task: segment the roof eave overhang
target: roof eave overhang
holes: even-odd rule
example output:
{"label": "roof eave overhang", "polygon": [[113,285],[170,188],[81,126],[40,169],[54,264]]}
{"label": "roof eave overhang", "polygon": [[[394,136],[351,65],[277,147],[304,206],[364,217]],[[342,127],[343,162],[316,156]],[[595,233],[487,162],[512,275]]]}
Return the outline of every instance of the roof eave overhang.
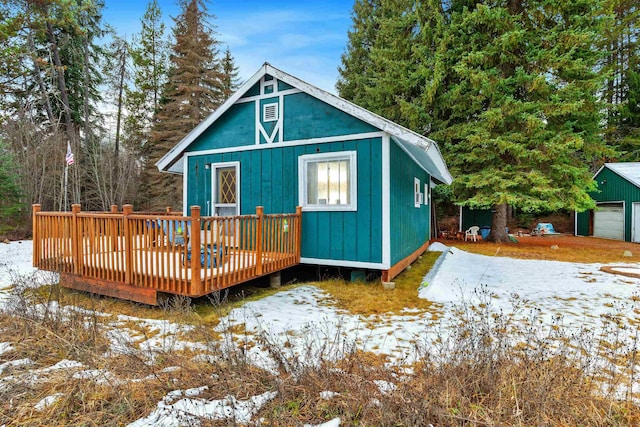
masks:
{"label": "roof eave overhang", "polygon": [[[450,184],[453,179],[435,142],[421,135],[339,97],[329,93],[278,69],[266,63],[248,80],[224,103],[215,111],[195,128],[157,162],[156,165],[160,171],[183,173],[177,169],[182,169],[182,162],[179,162],[188,146],[193,142],[222,115],[243,96],[245,92],[258,82],[266,73],[294,87],[387,133],[417,150],[421,150],[426,158],[418,151],[411,156],[437,180],[443,183]],[[181,165],[176,168],[175,163]]]}

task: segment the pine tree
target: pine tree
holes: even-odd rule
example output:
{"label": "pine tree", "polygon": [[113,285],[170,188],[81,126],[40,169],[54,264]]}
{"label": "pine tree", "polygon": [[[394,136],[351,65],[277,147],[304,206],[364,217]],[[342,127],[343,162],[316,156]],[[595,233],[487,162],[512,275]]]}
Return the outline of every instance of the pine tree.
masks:
{"label": "pine tree", "polygon": [[374,72],[372,68],[371,50],[375,42],[378,29],[378,21],[381,0],[356,0],[353,7],[352,16],[353,25],[348,34],[348,43],[346,52],[342,56],[342,64],[339,70],[340,76],[336,85],[339,95],[363,107],[368,109],[368,99],[365,91],[373,85]]}
{"label": "pine tree", "polygon": [[141,32],[135,37],[129,52],[131,57],[132,67],[132,86],[125,88],[125,102],[128,113],[125,119],[123,143],[124,147],[138,158],[142,172],[139,177],[136,201],[142,208],[148,204],[147,199],[151,188],[150,175],[145,172],[154,168],[153,162],[149,160],[151,134],[155,118],[160,109],[162,89],[167,77],[168,65],[169,46],[165,36],[165,25],[162,19],[162,12],[156,0],[152,0],[148,3],[145,13],[141,19]]}
{"label": "pine tree", "polygon": [[509,205],[528,211],[553,211],[561,209],[586,209],[594,205],[587,193],[595,188],[588,165],[609,153],[600,138],[601,107],[595,94],[602,83],[595,71],[599,57],[595,48],[599,29],[598,3],[590,0],[562,1],[530,1],[512,0],[490,5],[479,4],[473,9],[462,8],[460,12],[453,11],[447,35],[448,44],[436,67],[450,70],[443,93],[436,100],[437,115],[441,120],[433,137],[442,142],[447,161],[455,178],[451,188],[458,203],[475,208],[494,208],[491,238],[495,241],[509,241],[506,232],[506,212]]}
{"label": "pine tree", "polygon": [[223,72],[222,89],[223,99],[221,99],[221,103],[225,101],[238,89],[240,85],[238,68],[235,64],[235,61],[228,47],[227,46],[222,61],[222,74]]}
{"label": "pine tree", "polygon": [[630,126],[629,108],[633,109],[633,103],[628,97],[633,97],[635,68],[640,64],[640,7],[635,0],[605,0],[604,10],[609,13],[608,25],[604,26],[601,48],[606,54],[603,63],[603,70],[607,77],[602,93],[606,102],[606,115],[607,125],[605,135],[608,143],[619,152],[621,160],[628,160],[635,161],[640,160],[638,149],[637,135],[634,137],[634,126]]}
{"label": "pine tree", "polygon": [[157,0],[151,0],[141,20],[141,33],[135,37],[129,52],[131,56],[133,72],[133,86],[126,89],[125,94],[127,109],[131,112],[126,120],[125,127],[129,148],[143,155],[148,141],[154,117],[160,107],[160,101],[162,88],[165,82],[168,69],[168,45],[165,35],[165,25],[162,20],[162,13]]}
{"label": "pine tree", "polygon": [[[175,38],[170,57],[170,67],[167,81],[163,89],[163,102],[157,115],[152,137],[152,143],[150,151],[150,160],[154,164],[188,133],[210,114],[220,103],[223,96],[223,78],[215,34],[209,20],[212,16],[208,14],[204,3],[200,0],[181,1],[182,13],[174,19],[175,25],[173,33]],[[149,175],[151,207],[158,208],[169,205],[179,207],[182,203],[182,182],[171,174],[160,173],[151,165],[147,165],[146,171]]]}
{"label": "pine tree", "polygon": [[0,193],[2,196],[0,199],[0,233],[7,232],[6,225],[15,222],[15,218],[22,208],[27,210],[21,200],[22,196],[22,192],[19,186],[19,180],[17,172],[17,166],[10,151],[1,138],[0,141]]}
{"label": "pine tree", "polygon": [[622,160],[629,161],[640,161],[640,63],[633,68],[628,70],[626,77],[627,86],[626,99],[619,109],[619,118],[617,127],[620,138],[617,148],[623,153]]}

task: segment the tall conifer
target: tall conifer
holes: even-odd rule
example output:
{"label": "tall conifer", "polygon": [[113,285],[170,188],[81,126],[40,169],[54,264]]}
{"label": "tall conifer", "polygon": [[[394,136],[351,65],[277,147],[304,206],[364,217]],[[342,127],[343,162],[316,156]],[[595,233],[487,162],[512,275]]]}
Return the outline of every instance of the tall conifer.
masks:
{"label": "tall conifer", "polygon": [[512,0],[490,5],[479,4],[472,10],[466,8],[451,14],[448,42],[440,66],[450,70],[446,89],[436,102],[441,120],[433,137],[443,143],[448,163],[455,178],[451,190],[460,204],[476,208],[490,208],[494,210],[491,238],[496,241],[506,241],[506,205],[529,211],[590,208],[593,204],[587,192],[595,188],[588,165],[608,154],[600,133],[601,107],[596,96],[602,81],[596,73],[599,20],[598,2],[589,0],[563,1],[532,1]]}
{"label": "tall conifer", "polygon": [[222,96],[221,102],[225,101],[239,88],[240,84],[238,67],[236,66],[235,61],[230,51],[229,47],[227,47],[222,60],[222,70],[223,74],[222,85]]}
{"label": "tall conifer", "polygon": [[212,17],[201,0],[181,0],[182,13],[174,19],[175,25],[173,32],[175,40],[171,52],[168,78],[163,90],[163,98],[157,115],[151,141],[150,158],[151,162],[146,171],[149,175],[151,208],[161,208],[168,205],[180,207],[182,203],[182,181],[173,174],[159,173],[153,164],[171,149],[175,144],[209,115],[221,103],[223,88],[223,77],[214,29],[209,21]]}

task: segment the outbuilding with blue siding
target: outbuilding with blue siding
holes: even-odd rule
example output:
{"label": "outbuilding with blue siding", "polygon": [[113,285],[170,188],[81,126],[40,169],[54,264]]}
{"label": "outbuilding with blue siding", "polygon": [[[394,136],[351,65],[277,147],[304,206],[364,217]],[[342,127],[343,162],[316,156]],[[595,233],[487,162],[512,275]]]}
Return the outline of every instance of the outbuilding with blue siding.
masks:
{"label": "outbuilding with blue siding", "polygon": [[236,93],[157,162],[159,170],[182,174],[184,184],[183,205],[186,216],[188,206],[199,205],[205,216],[254,214],[256,206],[263,206],[265,213],[294,212],[297,205],[302,207],[301,263],[383,271],[383,280],[389,280],[426,249],[431,233],[431,187],[436,183],[450,183],[452,178],[435,142],[286,73],[265,63]]}
{"label": "outbuilding with blue siding", "polygon": [[605,163],[593,177],[599,189],[590,195],[596,203],[596,209],[576,214],[575,234],[636,242],[640,242],[640,162]]}

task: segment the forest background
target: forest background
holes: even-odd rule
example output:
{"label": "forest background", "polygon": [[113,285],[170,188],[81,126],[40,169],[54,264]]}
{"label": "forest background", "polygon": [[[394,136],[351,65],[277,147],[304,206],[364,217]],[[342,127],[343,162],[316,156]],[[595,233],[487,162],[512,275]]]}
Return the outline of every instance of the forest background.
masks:
{"label": "forest background", "polygon": [[[547,212],[592,208],[593,173],[606,161],[636,161],[640,159],[640,67],[639,54],[640,13],[635,0],[538,0],[462,1],[356,0],[337,85],[338,95],[437,141],[455,179],[452,186],[439,188],[437,197],[475,208],[494,209],[492,237],[501,241],[508,206],[523,212]],[[8,0],[0,8],[0,236],[28,236],[32,203],[40,203],[44,210],[66,210],[70,203],[82,202],[83,210],[107,210],[114,204],[134,203],[136,210],[159,210],[166,206],[181,207],[181,178],[156,171],[155,162],[239,87],[238,71],[231,51],[221,49],[210,6],[201,0],[179,0],[180,14],[173,19],[173,28],[166,28],[158,2],[151,0],[142,19],[140,33],[129,39],[115,33],[102,19],[103,3],[93,0]],[[74,163],[68,167],[68,189],[64,189],[64,168],[67,146],[74,153]],[[116,119],[105,117],[104,104],[112,106]]]}

